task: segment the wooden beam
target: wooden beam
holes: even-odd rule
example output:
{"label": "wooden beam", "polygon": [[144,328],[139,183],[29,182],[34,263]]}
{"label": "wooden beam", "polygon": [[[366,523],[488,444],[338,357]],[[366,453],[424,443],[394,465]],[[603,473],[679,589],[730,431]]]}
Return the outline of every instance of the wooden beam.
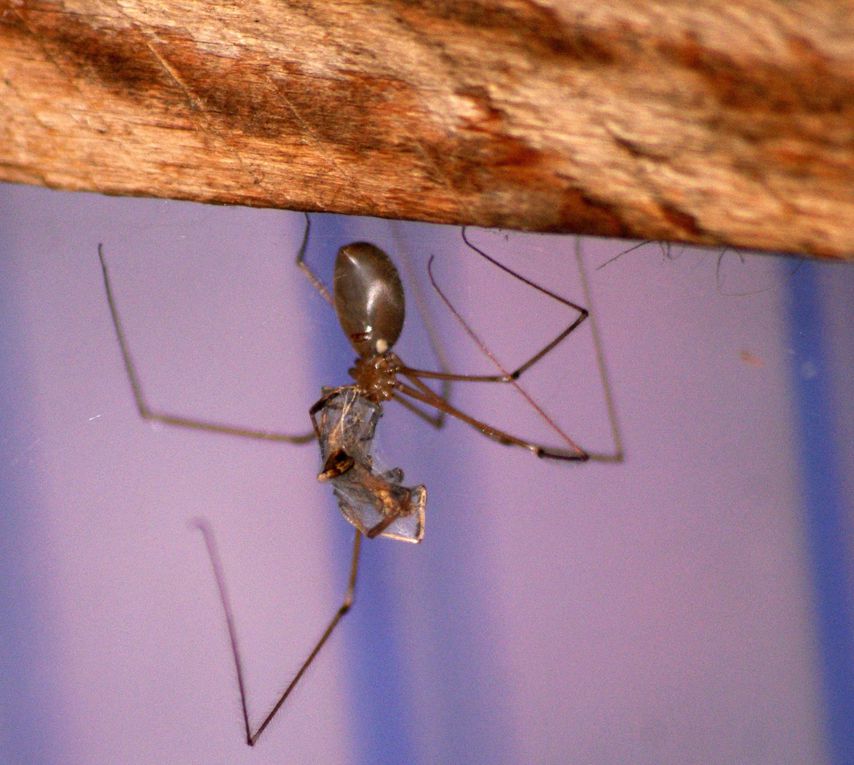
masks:
{"label": "wooden beam", "polygon": [[461,2],[375,2],[155,0],[0,0],[0,179],[60,188],[529,229],[727,245],[845,258],[854,255],[854,0],[613,2],[493,0]]}

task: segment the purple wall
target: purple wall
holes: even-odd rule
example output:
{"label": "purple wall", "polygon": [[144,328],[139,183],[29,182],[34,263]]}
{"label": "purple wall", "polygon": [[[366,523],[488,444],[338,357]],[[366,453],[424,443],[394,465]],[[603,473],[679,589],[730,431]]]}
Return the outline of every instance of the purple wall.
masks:
{"label": "purple wall", "polygon": [[[317,448],[276,445],[144,424],[135,412],[104,297],[95,247],[103,241],[131,348],[151,405],[177,413],[287,431],[304,431],[321,385],[344,384],[351,357],[332,314],[291,264],[303,229],[300,214],[73,194],[0,186],[0,479],[3,616],[0,761],[30,763],[278,762],[564,763],[813,763],[841,761],[830,719],[824,632],[803,488],[801,380],[823,375],[835,395],[830,436],[843,486],[851,486],[850,322],[826,320],[822,367],[798,356],[789,322],[794,262],[693,251],[661,255],[653,245],[595,270],[621,250],[621,243],[586,241],[583,248],[627,456],[625,464],[560,465],[496,444],[456,421],[436,432],[391,404],[381,426],[380,453],[430,491],[426,540],[418,547],[383,540],[366,543],[357,606],[254,752],[242,744],[237,693],[222,616],[201,539],[187,522],[203,514],[215,528],[237,617],[254,719],[259,721],[304,657],[342,596],[351,536],[328,489],[316,482]],[[458,307],[506,366],[514,366],[566,324],[572,313],[502,275],[465,249],[455,228],[318,216],[309,257],[326,274],[338,245],[366,237],[395,254],[407,285],[410,313],[399,351],[411,366],[436,367],[423,327],[430,323],[454,371],[492,373],[495,369],[464,336],[425,281],[426,255],[436,254],[435,273]],[[574,439],[590,449],[608,450],[611,436],[589,324],[523,377],[524,386]],[[573,300],[584,302],[570,238],[471,233],[488,252]],[[513,432],[550,439],[550,431],[514,392],[456,385],[455,404]],[[854,268],[809,266],[826,316],[850,315]],[[843,493],[842,573],[852,574],[850,502]],[[844,585],[836,608],[851,608],[852,591]]]}

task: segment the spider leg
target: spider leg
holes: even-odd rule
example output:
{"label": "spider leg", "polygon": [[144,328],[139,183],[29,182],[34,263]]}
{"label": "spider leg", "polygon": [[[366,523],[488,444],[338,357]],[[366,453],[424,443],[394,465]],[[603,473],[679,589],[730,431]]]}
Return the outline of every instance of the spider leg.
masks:
{"label": "spider leg", "polygon": [[[450,410],[436,404],[441,399],[420,382],[418,378],[448,380],[464,382],[494,382],[511,384],[519,392],[547,423],[572,449],[568,452],[554,450],[519,439],[515,441],[543,456],[550,456],[542,452],[556,451],[564,459],[579,459],[578,454],[587,455],[583,458],[604,462],[621,462],[623,458],[623,446],[597,324],[590,318],[599,375],[602,381],[614,448],[613,453],[588,452],[579,446],[563,432],[517,382],[521,375],[542,359],[556,347],[590,316],[589,310],[565,298],[521,275],[496,260],[472,244],[463,229],[463,239],[470,248],[497,267],[523,283],[576,311],[577,315],[571,323],[513,371],[508,371],[469,325],[439,286],[432,271],[433,257],[428,261],[428,274],[432,285],[443,302],[465,331],[499,370],[499,375],[479,375],[457,374],[424,370],[403,366],[399,372],[419,387],[420,395],[407,394],[450,414]],[[579,240],[575,239],[575,253],[586,302],[590,305],[592,300],[588,280],[581,255]],[[473,425],[488,435],[481,426]],[[424,396],[431,398],[431,402],[426,402]]]}
{"label": "spider leg", "polygon": [[116,336],[119,344],[125,368],[139,415],[146,420],[160,422],[167,425],[255,439],[301,444],[313,441],[314,431],[301,434],[289,434],[268,430],[256,429],[186,417],[152,409],[148,404],[145,398],[139,376],[132,358],[113,293],[102,245],[98,244],[98,249],[106,295]]}
{"label": "spider leg", "polygon": [[202,533],[212,567],[225,617],[237,677],[247,745],[253,746],[284,704],[287,699],[327,641],[344,615],[351,609],[355,601],[355,589],[362,535],[357,530],[354,540],[348,582],[342,602],[319,639],[298,671],[261,723],[253,733],[249,720],[246,688],[242,662],[238,646],[235,622],[227,592],[222,564],[215,542],[212,530],[205,519],[195,519],[193,523]]}
{"label": "spider leg", "polygon": [[[464,241],[487,260],[515,278],[572,309],[578,313],[574,320],[556,336],[511,372],[505,371],[499,375],[478,375],[458,374],[409,368],[402,370],[423,378],[469,382],[497,382],[506,383],[517,379],[556,347],[588,318],[589,310],[539,285],[505,266],[475,247],[466,239],[464,234]],[[487,356],[495,362],[497,361],[486,346],[468,325],[437,283],[432,268],[434,258],[432,255],[428,262],[428,274],[432,285],[448,309]]]}
{"label": "spider leg", "polygon": [[[566,328],[512,372],[506,372],[499,375],[479,375],[451,373],[446,371],[423,370],[404,366],[400,371],[421,389],[433,393],[417,378],[434,379],[447,383],[454,381],[465,382],[487,382],[508,383],[515,380],[558,345],[588,317],[588,310],[540,286],[499,263],[470,243],[466,237],[463,228],[463,238],[467,245],[495,265],[519,280],[559,301],[578,312],[578,316]],[[432,269],[433,256],[428,262],[428,274],[432,285],[444,303],[486,354],[492,358],[491,354],[483,343],[474,334],[435,281]],[[441,427],[445,410],[437,407],[440,414],[436,417],[432,417],[399,396],[394,396],[398,402],[435,427]],[[444,389],[441,399],[448,400]]]}
{"label": "spider leg", "polygon": [[433,427],[438,429],[442,427],[444,423],[444,412],[437,410],[437,414],[432,415],[422,409],[409,400],[399,395],[393,394],[393,399],[405,408]]}
{"label": "spider leg", "polygon": [[[404,257],[402,261],[402,265],[407,277],[406,282],[410,287],[410,292],[414,299],[415,308],[426,331],[428,343],[440,372],[447,372],[448,364],[443,342],[433,320],[432,312],[422,289],[420,280],[415,278],[414,269],[411,259]],[[437,410],[431,415],[402,397],[395,397],[398,402],[430,425],[437,429],[441,429],[445,421],[445,414]],[[406,252],[406,246],[402,233],[402,224],[394,221],[391,225],[392,236],[399,252]],[[452,380],[440,380],[439,395],[447,401],[451,401],[452,385]]]}
{"label": "spider leg", "polygon": [[563,434],[571,450],[565,450],[557,449],[525,440],[481,421],[467,414],[453,406],[426,387],[414,387],[398,380],[397,390],[401,393],[431,406],[470,425],[488,437],[506,445],[514,445],[527,449],[539,457],[559,460],[574,461],[585,461],[589,459],[589,454]]}
{"label": "spider leg", "polygon": [[297,254],[296,263],[297,265],[317,292],[323,297],[330,306],[334,306],[332,298],[328,289],[321,279],[316,275],[305,261],[306,252],[310,235],[311,221],[309,214],[304,212],[306,223],[302,242]]}

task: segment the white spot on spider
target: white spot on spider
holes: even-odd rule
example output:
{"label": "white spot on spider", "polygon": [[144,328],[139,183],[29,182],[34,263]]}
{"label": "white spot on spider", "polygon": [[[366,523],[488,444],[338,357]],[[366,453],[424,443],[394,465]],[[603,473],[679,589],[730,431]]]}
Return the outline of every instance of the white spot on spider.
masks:
{"label": "white spot on spider", "polygon": [[389,346],[387,341],[383,339],[378,339],[376,342],[376,351],[381,354],[385,353],[388,349]]}

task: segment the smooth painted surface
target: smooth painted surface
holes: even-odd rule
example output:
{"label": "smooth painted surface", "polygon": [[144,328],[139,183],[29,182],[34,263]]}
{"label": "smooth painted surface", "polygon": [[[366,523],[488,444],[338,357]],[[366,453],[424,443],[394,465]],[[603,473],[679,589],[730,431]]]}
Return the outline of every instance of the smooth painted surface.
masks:
{"label": "smooth painted surface", "polygon": [[[854,377],[854,356],[837,354],[832,332],[833,320],[826,314],[830,307],[824,303],[820,269],[808,262],[789,286],[790,335],[794,354],[792,372],[795,403],[801,436],[800,467],[806,538],[813,584],[814,611],[819,650],[828,742],[832,762],[845,763],[854,762],[854,601],[854,579],[849,551],[854,521],[854,503],[845,490],[844,477],[846,455],[850,456],[851,443],[844,440],[842,411],[851,404],[833,393],[850,391]],[[854,304],[854,285],[850,284],[839,304],[850,307]]]}

